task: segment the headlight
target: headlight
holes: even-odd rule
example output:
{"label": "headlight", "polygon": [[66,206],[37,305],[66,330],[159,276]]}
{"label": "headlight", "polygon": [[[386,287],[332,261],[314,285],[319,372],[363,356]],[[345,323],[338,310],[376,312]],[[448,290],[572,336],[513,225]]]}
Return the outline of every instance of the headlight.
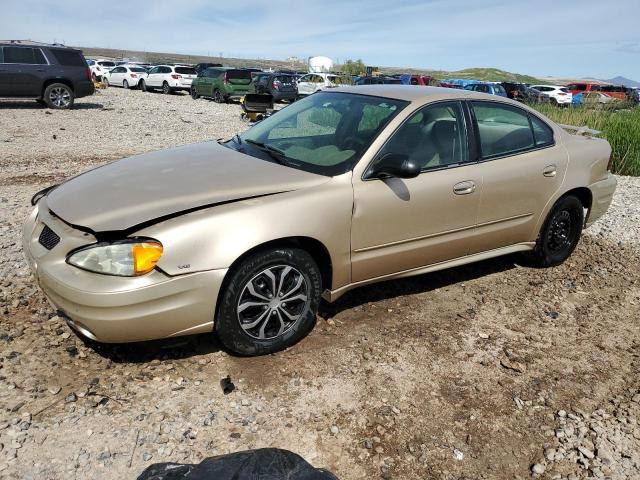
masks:
{"label": "headlight", "polygon": [[82,269],[101,274],[120,276],[136,276],[145,274],[153,270],[163,251],[162,243],[152,239],[128,239],[110,243],[104,242],[92,245],[73,252],[67,257],[67,263]]}

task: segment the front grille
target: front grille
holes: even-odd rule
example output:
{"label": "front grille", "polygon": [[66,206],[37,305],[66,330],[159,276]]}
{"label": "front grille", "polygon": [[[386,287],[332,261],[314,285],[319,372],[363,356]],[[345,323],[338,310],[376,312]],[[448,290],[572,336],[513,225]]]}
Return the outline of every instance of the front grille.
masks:
{"label": "front grille", "polygon": [[44,247],[49,250],[53,249],[59,242],[60,238],[55,232],[45,225],[40,235],[38,240],[40,244]]}

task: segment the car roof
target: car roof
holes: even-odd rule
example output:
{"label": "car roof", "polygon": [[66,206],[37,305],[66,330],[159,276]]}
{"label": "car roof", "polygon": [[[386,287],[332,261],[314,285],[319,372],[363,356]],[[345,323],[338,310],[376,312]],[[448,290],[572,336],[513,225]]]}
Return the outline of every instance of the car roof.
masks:
{"label": "car roof", "polygon": [[413,85],[379,84],[375,85],[365,85],[338,87],[329,91],[352,93],[402,100],[418,103],[425,103],[429,101],[445,100],[474,99],[500,101],[519,105],[519,103],[505,98],[461,89]]}

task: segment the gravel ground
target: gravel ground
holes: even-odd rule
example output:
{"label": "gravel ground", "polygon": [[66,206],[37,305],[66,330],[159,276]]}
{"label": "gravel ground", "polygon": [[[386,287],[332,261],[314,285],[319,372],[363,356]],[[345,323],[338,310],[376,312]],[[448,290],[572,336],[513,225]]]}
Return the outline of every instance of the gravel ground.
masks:
{"label": "gravel ground", "polygon": [[[555,269],[535,270],[518,266],[516,257],[501,258],[448,271],[366,287],[350,292],[333,305],[323,305],[317,327],[307,339],[285,352],[266,357],[245,359],[227,355],[211,335],[123,346],[87,344],[70,332],[40,294],[23,260],[19,239],[30,196],[45,186],[114,158],[169,146],[230,136],[245,127],[238,105],[221,105],[180,95],[168,96],[111,88],[79,102],[75,111],[53,112],[30,103],[0,103],[0,477],[14,479],[133,479],[149,464],[162,461],[195,462],[212,455],[265,446],[287,448],[344,478],[525,479],[640,478],[640,327],[640,179],[622,177],[610,213],[587,231],[571,259]],[[219,381],[229,374],[237,387],[229,396],[222,393]]]}

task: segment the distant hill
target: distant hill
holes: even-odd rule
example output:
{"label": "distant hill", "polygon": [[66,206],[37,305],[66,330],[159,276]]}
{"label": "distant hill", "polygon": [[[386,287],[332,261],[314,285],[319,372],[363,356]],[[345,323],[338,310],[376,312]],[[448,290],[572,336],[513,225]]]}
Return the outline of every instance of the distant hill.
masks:
{"label": "distant hill", "polygon": [[[170,53],[134,51],[86,47],[80,47],[87,57],[97,58],[101,57],[112,58],[122,58],[153,63],[164,62],[193,64],[203,62],[214,62],[236,67],[245,66],[265,68],[287,68],[299,70],[306,70],[306,64],[302,62],[289,62],[282,60],[254,59],[224,58]],[[380,71],[386,74],[405,73],[430,75],[438,79],[453,78],[463,78],[490,81],[512,81],[532,84],[541,83],[540,78],[508,72],[495,68],[471,68],[458,71],[450,71],[434,70],[399,67],[380,67]]]}
{"label": "distant hill", "polygon": [[622,76],[618,76],[608,80],[606,81],[608,82],[615,85],[622,85],[628,87],[640,87],[640,82],[635,81],[624,77]]}

